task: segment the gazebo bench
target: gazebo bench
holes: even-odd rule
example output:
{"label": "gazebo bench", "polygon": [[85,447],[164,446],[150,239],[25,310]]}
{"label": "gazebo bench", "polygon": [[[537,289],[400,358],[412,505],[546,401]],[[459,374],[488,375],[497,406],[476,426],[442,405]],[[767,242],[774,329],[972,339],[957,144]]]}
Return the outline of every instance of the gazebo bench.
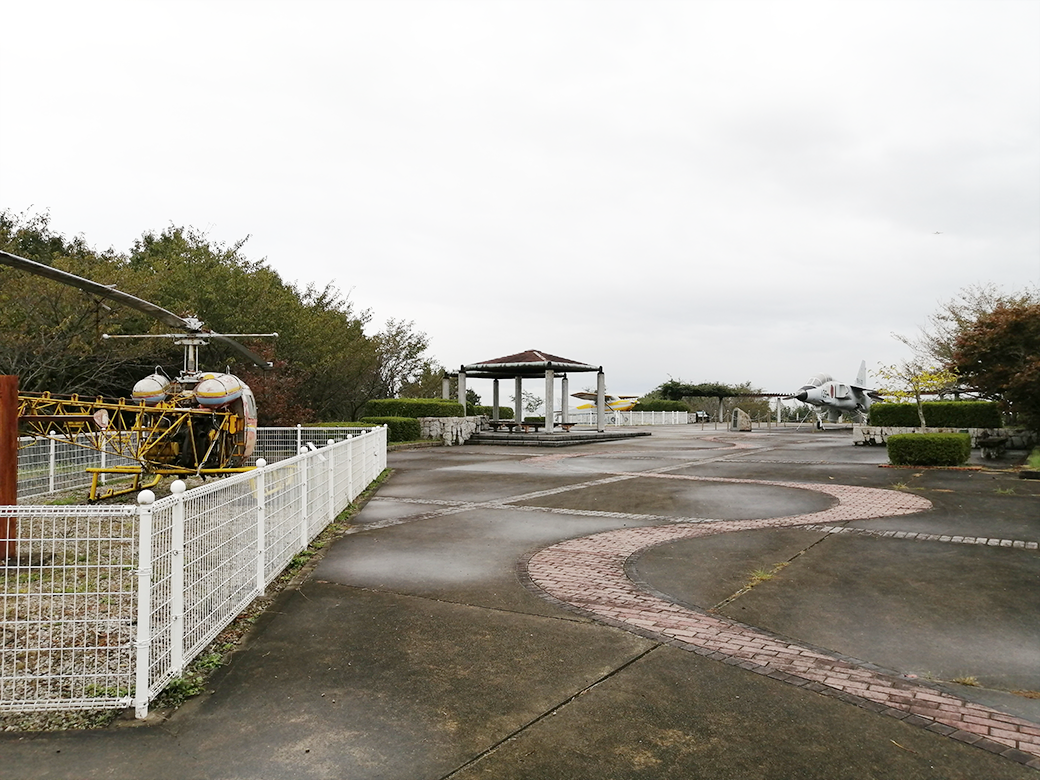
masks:
{"label": "gazebo bench", "polygon": [[505,428],[511,432],[521,424],[513,420],[490,420],[486,423],[492,430],[496,432],[501,428]]}

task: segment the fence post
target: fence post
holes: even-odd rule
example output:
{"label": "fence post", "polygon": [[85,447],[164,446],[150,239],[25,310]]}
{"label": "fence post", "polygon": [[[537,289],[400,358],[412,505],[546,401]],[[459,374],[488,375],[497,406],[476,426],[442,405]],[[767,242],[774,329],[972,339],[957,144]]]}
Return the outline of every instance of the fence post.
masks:
{"label": "fence post", "polygon": [[334,443],[331,439],[326,446],[326,450],[329,454],[326,458],[326,490],[329,495],[328,510],[328,514],[324,520],[323,527],[331,523],[338,513],[336,511],[336,471],[335,467],[336,459],[336,455],[331,448]]}
{"label": "fence post", "polygon": [[354,484],[354,462],[358,448],[352,434],[348,434],[346,438],[348,443],[346,448],[347,454],[346,474],[347,492],[347,503],[352,502],[356,494]]}
{"label": "fence post", "polygon": [[256,533],[257,537],[256,586],[257,595],[263,595],[266,585],[265,578],[265,508],[266,499],[265,484],[265,468],[268,462],[263,458],[258,458],[256,462],[256,469],[254,475],[257,506],[257,524]]}
{"label": "fence post", "polygon": [[170,652],[171,667],[175,676],[180,676],[184,667],[183,655],[184,651],[184,573],[186,562],[185,558],[184,529],[185,509],[183,496],[187,485],[181,480],[175,480],[170,487],[171,493],[175,499],[172,509],[171,540],[171,623]]}
{"label": "fence post", "polygon": [[296,429],[296,447],[298,453],[303,445],[302,444],[302,424],[297,424]]}
{"label": "fence post", "polygon": [[149,700],[149,677],[151,634],[152,514],[152,505],[156,499],[152,490],[144,490],[138,494],[139,537],[138,541],[137,596],[137,636],[135,646],[135,688],[133,701],[136,719],[143,719],[147,717]]}
{"label": "fence post", "polygon": [[[50,445],[49,456],[49,493],[55,492],[56,474],[56,440],[52,438],[49,441]],[[55,431],[50,431],[51,436],[55,435]]]}
{"label": "fence post", "polygon": [[[308,486],[308,463],[309,459],[307,456],[300,458],[301,502],[301,518],[300,549],[305,551],[309,542],[309,530],[310,520]],[[297,452],[301,455],[305,455],[309,451],[304,447],[300,447]]]}
{"label": "fence post", "polygon": [[335,440],[329,438],[326,445],[328,453],[328,475],[329,515],[327,519],[327,523],[331,523],[338,514],[335,465],[335,452],[334,448]]}
{"label": "fence post", "polygon": [[[18,489],[18,435],[17,431],[18,405],[17,397],[18,377],[13,375],[0,375],[0,505],[16,505]],[[0,566],[17,558],[17,517],[10,516],[0,520]]]}

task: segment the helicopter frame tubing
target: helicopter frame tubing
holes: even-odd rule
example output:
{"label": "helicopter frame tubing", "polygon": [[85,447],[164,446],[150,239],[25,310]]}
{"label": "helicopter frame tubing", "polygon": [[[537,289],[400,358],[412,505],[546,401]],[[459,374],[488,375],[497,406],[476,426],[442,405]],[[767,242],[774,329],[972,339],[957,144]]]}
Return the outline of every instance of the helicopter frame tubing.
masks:
{"label": "helicopter frame tubing", "polygon": [[[90,501],[130,492],[143,487],[153,487],[166,475],[195,476],[219,475],[244,471],[246,432],[243,418],[228,410],[181,406],[174,400],[153,404],[97,399],[82,399],[77,396],[58,396],[48,393],[30,394],[19,394],[18,422],[22,431],[35,439],[45,438],[135,461],[137,466],[92,467],[86,470],[93,474]],[[111,489],[98,496],[98,478],[100,474],[135,475],[132,487]],[[142,483],[143,475],[155,475],[146,485]]]}

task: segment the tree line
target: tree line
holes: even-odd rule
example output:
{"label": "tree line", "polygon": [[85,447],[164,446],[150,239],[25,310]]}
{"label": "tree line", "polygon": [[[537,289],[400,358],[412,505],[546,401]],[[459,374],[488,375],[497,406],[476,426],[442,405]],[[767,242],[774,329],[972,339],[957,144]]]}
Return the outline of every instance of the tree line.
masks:
{"label": "tree line", "polygon": [[[428,354],[428,337],[410,321],[392,319],[373,334],[371,311],[359,309],[332,284],[299,286],[285,282],[267,263],[248,259],[242,251],[247,239],[226,246],[191,228],[171,226],[159,232],[144,232],[127,252],[94,250],[82,236],[68,238],[52,230],[48,214],[25,215],[0,211],[0,249],[118,289],[183,316],[195,315],[216,333],[279,333],[277,340],[240,340],[250,349],[274,363],[273,370],[263,371],[215,341],[201,351],[200,363],[203,370],[229,370],[246,380],[258,398],[261,426],[355,419],[370,399],[400,396],[421,397],[439,395],[441,368]],[[127,398],[135,382],[160,366],[173,377],[182,365],[182,349],[166,339],[101,339],[101,335],[164,333],[170,329],[143,313],[14,268],[0,265],[0,374],[18,374],[20,390]]]}

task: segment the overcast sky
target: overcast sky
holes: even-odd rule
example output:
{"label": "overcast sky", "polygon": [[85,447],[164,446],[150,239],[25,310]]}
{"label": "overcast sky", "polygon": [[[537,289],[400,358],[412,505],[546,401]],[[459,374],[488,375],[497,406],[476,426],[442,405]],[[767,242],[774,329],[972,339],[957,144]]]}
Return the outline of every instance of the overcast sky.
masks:
{"label": "overcast sky", "polygon": [[939,306],[968,285],[992,282],[1009,292],[1040,283],[1040,4],[1037,0],[755,1],[504,2],[497,0],[66,2],[3,0],[0,65],[0,208],[49,213],[54,230],[124,252],[143,231],[191,225],[222,244],[251,236],[243,251],[299,285],[334,283],[380,323],[389,317],[414,321],[430,338],[432,356],[450,368],[534,348],[605,367],[609,392],[642,394],[664,381],[751,383],[785,392],[819,371],[852,380],[862,359],[871,367],[909,357],[892,332],[913,336]]}

